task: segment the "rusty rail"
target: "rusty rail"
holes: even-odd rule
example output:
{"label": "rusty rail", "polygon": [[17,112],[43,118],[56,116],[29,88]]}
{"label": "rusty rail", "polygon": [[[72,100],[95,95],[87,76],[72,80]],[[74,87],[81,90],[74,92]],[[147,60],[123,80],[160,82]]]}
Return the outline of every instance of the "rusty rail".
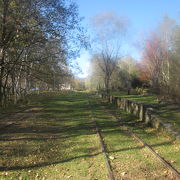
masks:
{"label": "rusty rail", "polygon": [[[92,115],[92,111],[90,110],[91,115],[90,116],[93,121],[96,131],[97,135],[98,135],[101,148],[102,154],[103,152],[104,159],[106,166],[106,167],[108,171],[108,176],[110,180],[115,180],[112,170],[109,159],[108,158],[106,147],[100,130],[98,127],[98,124],[97,123],[94,119]],[[91,108],[90,102],[89,100],[88,103]]]}
{"label": "rusty rail", "polygon": [[[133,138],[135,140],[141,144],[150,152],[151,152],[154,157],[158,160],[167,168],[179,179],[180,177],[180,173],[168,162],[162,157],[158,154],[156,152],[151,146],[146,143],[138,136],[132,131],[133,130],[127,127],[128,126],[123,125],[123,126],[126,130]],[[111,114],[111,115],[119,124],[119,126],[122,126],[122,123],[121,122],[115,115],[109,112],[109,114]],[[104,106],[103,108],[105,108]]]}

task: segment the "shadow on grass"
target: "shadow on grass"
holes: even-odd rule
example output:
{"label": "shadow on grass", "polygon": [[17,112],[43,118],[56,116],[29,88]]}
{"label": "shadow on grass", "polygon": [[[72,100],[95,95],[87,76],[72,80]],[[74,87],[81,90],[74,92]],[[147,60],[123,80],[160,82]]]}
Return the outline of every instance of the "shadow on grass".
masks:
{"label": "shadow on grass", "polygon": [[[18,115],[14,124],[5,129],[1,129],[0,134],[1,135],[0,139],[1,143],[0,152],[0,171],[9,170],[18,170],[27,168],[31,168],[47,166],[53,164],[64,163],[76,159],[85,157],[89,157],[94,156],[99,154],[97,153],[91,152],[87,144],[87,152],[83,149],[84,145],[86,148],[86,139],[89,140],[86,136],[89,136],[89,138],[95,133],[94,128],[89,118],[89,107],[87,101],[87,95],[82,93],[73,94],[64,96],[48,97],[42,98],[38,103],[37,107],[41,107],[41,110],[35,110],[22,113],[27,115],[26,118],[20,121],[18,119]],[[19,116],[23,116],[20,113]]]}
{"label": "shadow on grass", "polygon": [[[89,107],[87,98],[87,94],[81,93],[72,94],[63,96],[47,97],[40,99],[37,106],[43,108],[40,110],[35,110],[24,113],[29,115],[25,120],[18,121],[13,125],[5,129],[0,132],[1,135],[0,140],[1,141],[0,154],[1,158],[0,163],[0,171],[9,170],[19,170],[31,168],[37,168],[72,161],[77,159],[94,157],[100,154],[99,150],[93,149],[90,140],[92,135],[96,134],[93,124],[90,119]],[[92,108],[98,117],[104,120],[100,122],[100,126],[105,134],[115,135],[120,132],[116,128],[116,124],[113,124],[111,121],[98,107],[103,104],[98,102],[93,104]],[[117,152],[143,148],[143,146],[135,146],[137,147],[126,148],[110,151],[111,152]],[[135,126],[131,121],[131,117],[127,116],[126,119],[129,126]],[[117,140],[119,144],[122,140]],[[157,146],[162,144],[156,144]]]}
{"label": "shadow on grass", "polygon": [[[103,120],[100,124],[100,126],[104,129],[105,127],[105,129],[109,127],[109,130],[105,131],[103,131],[103,134],[111,134],[112,136],[112,133],[123,133],[130,136],[127,131],[121,130],[120,129],[112,130],[115,126],[119,126],[119,124],[120,122],[120,125],[124,125],[132,129],[135,129],[139,128],[145,130],[150,128],[144,123],[138,119],[133,115],[131,115],[123,111],[118,109],[114,106],[112,104],[106,103],[103,100],[101,104],[101,105],[106,113],[107,110],[107,115],[109,112],[119,120],[120,121],[113,124],[115,125],[113,127],[111,121],[107,121],[106,123],[107,117],[100,116]],[[142,136],[142,137],[147,139],[150,138],[157,138],[157,134],[156,131],[152,132],[153,131],[147,132],[149,131],[138,131],[138,133],[136,132],[137,134]],[[175,140],[174,138],[171,138],[171,140],[164,141],[159,143],[158,142],[156,143],[154,142],[150,144],[153,147],[164,146],[162,147],[172,145]],[[136,149],[140,149],[144,147],[145,146],[137,146],[135,147],[118,149],[114,151],[108,151],[111,152],[118,152]],[[96,113],[100,115],[101,114],[100,111],[96,110]],[[119,140],[119,143],[121,143],[121,140]],[[177,110],[177,108],[173,108],[176,110]],[[116,114],[117,112],[118,110],[118,115]]]}
{"label": "shadow on grass", "polygon": [[22,166],[6,167],[0,167],[0,171],[9,170],[20,170],[25,169],[38,168],[47,166],[51,165],[55,165],[56,164],[68,162],[76,159],[85,158],[96,156],[102,153],[95,153],[97,154],[87,155],[78,156],[66,159],[57,161],[53,161],[45,162],[33,165]]}

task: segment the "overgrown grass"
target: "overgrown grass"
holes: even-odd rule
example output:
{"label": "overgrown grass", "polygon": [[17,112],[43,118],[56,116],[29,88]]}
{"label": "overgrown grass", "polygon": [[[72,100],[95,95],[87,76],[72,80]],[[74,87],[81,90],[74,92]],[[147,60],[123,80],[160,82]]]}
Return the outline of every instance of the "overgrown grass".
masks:
{"label": "overgrown grass", "polygon": [[145,95],[147,96],[139,95],[127,95],[127,93],[125,92],[112,92],[112,95],[119,97],[126,98],[137,101],[142,103],[149,104],[153,107],[155,112],[161,117],[161,119],[168,123],[172,124],[174,128],[176,131],[180,131],[180,109],[179,105],[172,104],[166,103],[159,104],[157,101],[157,96],[155,95]]}
{"label": "overgrown grass", "polygon": [[[167,170],[160,164],[147,152],[122,130],[108,112],[112,106],[105,104],[98,98],[87,94],[83,92],[79,93],[78,92],[48,93],[49,92],[38,95],[31,95],[29,103],[24,112],[18,113],[2,119],[0,121],[2,124],[6,121],[11,121],[15,124],[0,130],[0,140],[1,144],[0,151],[0,179],[5,180],[37,180],[53,180],[57,179],[64,180],[96,180],[104,180],[108,179],[107,175],[107,171],[100,147],[99,140],[94,128],[93,121],[90,117],[90,108],[88,102],[90,98],[94,118],[95,118],[101,131],[107,147],[109,157],[111,157],[111,164],[117,180],[121,178],[126,179],[164,179],[171,178]],[[125,119],[126,126],[134,127],[135,131],[144,137],[150,138],[148,131],[144,130],[140,131],[141,127],[132,119],[130,115],[121,113],[120,116]],[[166,145],[162,144],[160,140],[156,142],[155,136],[153,136],[152,144],[157,144],[157,147],[162,149],[168,147],[169,156],[175,163],[179,161],[177,158],[177,153],[171,157],[171,148],[173,146],[172,153],[175,153],[176,147],[171,145],[164,139]],[[165,149],[163,155],[167,155]],[[117,111],[114,108],[110,110]]]}
{"label": "overgrown grass", "polygon": [[128,95],[127,92],[120,91],[122,92],[111,92],[111,94],[118,97],[127,98],[129,99],[138,101],[143,103],[156,105],[157,103],[158,105],[157,100],[157,96],[155,95],[146,95],[132,94]]}
{"label": "overgrown grass", "polygon": [[[118,125],[117,121],[113,120],[112,116],[109,112],[109,109],[116,111],[116,109],[109,106],[105,103],[99,102],[96,97],[96,102],[93,103],[94,116],[102,133],[103,138],[105,142],[108,152],[108,154],[111,160],[111,163],[116,179],[170,179],[171,176],[167,169],[158,161],[143,147],[134,141],[132,137],[131,137],[125,132],[123,127]],[[126,114],[126,118],[125,116],[121,117],[126,121],[128,121],[132,119],[130,115]],[[153,143],[157,143],[157,146],[161,146],[158,141],[156,142]],[[144,135],[147,136],[147,132],[143,131]],[[171,152],[174,153],[174,148]],[[162,143],[162,150],[164,147]],[[174,157],[177,157],[177,153]]]}
{"label": "overgrown grass", "polygon": [[141,138],[147,143],[153,147],[156,151],[159,154],[167,161],[171,164],[178,170],[180,170],[179,163],[180,165],[180,158],[179,154],[180,148],[180,142],[171,137],[165,132],[159,131],[154,128],[148,126],[144,123],[138,119],[134,116],[119,109],[109,104],[106,105],[109,110],[111,110],[111,113],[115,115],[117,119],[119,119],[122,125],[124,125],[131,129]]}
{"label": "overgrown grass", "polygon": [[[16,119],[13,120],[15,124],[5,129],[1,130],[1,136],[0,140],[1,142],[0,167],[1,173],[0,179],[23,179],[27,180],[38,179],[46,179],[50,180],[61,179],[63,180],[68,179],[80,180],[78,179],[106,179],[106,170],[104,166],[102,153],[101,154],[98,142],[98,138],[94,131],[91,120],[89,118],[89,109],[86,94],[82,93],[58,94],[47,93],[32,99],[31,104],[32,108],[16,115]],[[23,116],[22,120],[18,119]]]}

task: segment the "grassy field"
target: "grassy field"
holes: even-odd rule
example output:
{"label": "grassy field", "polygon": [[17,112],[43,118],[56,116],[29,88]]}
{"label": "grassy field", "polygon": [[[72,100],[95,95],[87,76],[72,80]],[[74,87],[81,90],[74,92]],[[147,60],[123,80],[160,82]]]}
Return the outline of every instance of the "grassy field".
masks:
{"label": "grassy field", "polygon": [[[73,179],[77,180],[82,179],[106,179],[106,170],[103,163],[103,157],[100,151],[97,137],[92,126],[92,123],[89,118],[89,112],[86,94],[82,93],[80,95],[72,93],[72,94],[63,94],[58,95],[48,94],[41,96],[37,96],[31,105],[31,108],[22,113],[17,114],[15,119],[9,119],[10,121],[14,121],[14,125],[2,130],[0,139],[1,143],[0,166],[1,173],[0,174],[0,179],[26,179],[30,180],[35,179],[44,179],[53,180],[58,179],[62,180],[67,179]],[[19,120],[22,117],[23,115],[23,119]]]}
{"label": "grassy field", "polygon": [[153,95],[147,95],[149,96],[145,95],[147,96],[135,94],[129,95],[127,95],[127,92],[120,91],[122,92],[112,92],[111,94],[118,97],[126,98],[138,101],[143,103],[155,105],[158,104],[156,100],[157,100],[157,96]]}
{"label": "grassy field", "polygon": [[179,170],[180,170],[180,158],[179,154],[180,150],[180,144],[179,140],[173,138],[168,135],[164,132],[164,134],[162,131],[160,132],[154,128],[148,126],[144,123],[138,119],[134,116],[121,110],[109,104],[106,104],[107,108],[112,115],[113,115],[120,121],[122,125],[124,125],[133,130],[134,134],[135,133],[147,143],[153,147],[156,152],[160,155],[168,162],[174,167]]}
{"label": "grassy field", "polygon": [[[164,167],[147,152],[142,146],[138,144],[127,134],[123,130],[112,117],[108,112],[109,110],[117,113],[125,119],[125,123],[130,127],[134,127],[134,130],[154,146],[160,152],[169,160],[177,167],[179,160],[177,157],[177,143],[169,139],[156,140],[154,133],[151,138],[148,128],[142,131],[137,122],[132,120],[130,115],[124,114],[120,111],[105,103],[96,97],[83,92],[59,93],[44,93],[40,95],[32,96],[30,101],[25,111],[8,116],[8,115],[1,117],[0,123],[13,122],[11,126],[0,130],[0,135],[1,146],[0,149],[0,179],[3,180],[64,180],[104,180],[108,179],[107,175],[107,171],[101,150],[99,140],[95,130],[91,115],[96,120],[101,131],[108,151],[108,155],[110,159],[112,168],[115,175],[116,179],[162,179],[173,178],[168,170]],[[164,136],[158,135],[161,139]],[[91,105],[89,107],[89,99]],[[17,110],[13,109],[14,113]],[[162,149],[167,148],[167,151]]]}
{"label": "grassy field", "polygon": [[[113,119],[111,114],[121,118],[123,122],[123,124],[130,128],[131,128],[147,142],[150,143],[157,152],[164,157],[168,162],[173,164],[175,168],[179,168],[180,158],[178,157],[178,153],[180,149],[180,143],[168,137],[164,137],[164,135],[156,133],[154,129],[143,126],[138,123],[138,119],[106,103],[101,102],[95,106],[93,111],[99,126],[102,130],[102,134],[106,143],[109,154],[109,156],[115,158],[111,162],[116,179],[126,178],[129,179],[171,179],[168,170],[161,165],[146,149],[139,144],[134,141],[128,134],[124,132],[124,128],[118,125],[117,121]],[[96,104],[98,99],[96,98]]]}
{"label": "grassy field", "polygon": [[127,95],[127,93],[125,92],[112,92],[112,95],[119,97],[126,98],[137,101],[142,103],[149,104],[153,107],[155,111],[165,122],[170,123],[173,125],[174,129],[180,132],[180,107],[178,105],[166,103],[159,104],[157,101],[157,96],[155,95],[145,95],[147,96],[139,95]]}

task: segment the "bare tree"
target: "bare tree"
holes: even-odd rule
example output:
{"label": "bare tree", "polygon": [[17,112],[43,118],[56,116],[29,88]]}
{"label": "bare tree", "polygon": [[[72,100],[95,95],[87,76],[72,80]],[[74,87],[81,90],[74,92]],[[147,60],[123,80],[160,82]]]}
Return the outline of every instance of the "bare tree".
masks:
{"label": "bare tree", "polygon": [[102,51],[97,57],[98,66],[99,66],[102,72],[102,74],[104,81],[104,86],[107,92],[109,92],[110,88],[110,83],[112,74],[114,71],[116,67],[117,63],[117,58],[112,56],[114,55],[113,54],[108,52],[109,51]]}
{"label": "bare tree", "polygon": [[95,51],[95,54],[98,54],[97,58],[98,64],[102,72],[102,74],[104,81],[104,87],[107,92],[109,92],[110,88],[110,83],[112,74],[115,69],[117,64],[117,60],[122,56],[121,47],[125,33],[127,29],[127,22],[128,22],[126,18],[119,16],[113,12],[104,12],[97,15],[92,18],[92,26],[94,30],[95,36],[94,47],[93,51]]}
{"label": "bare tree", "polygon": [[173,39],[174,33],[176,30],[176,21],[173,19],[169,18],[169,16],[168,15],[164,15],[163,19],[158,28],[159,32],[159,36],[161,43],[161,47],[163,50],[164,51],[162,64],[161,71],[161,85],[166,92],[167,93],[169,94],[170,92],[170,83],[171,75],[170,71],[172,62],[171,57],[172,52],[171,52],[173,45]]}

